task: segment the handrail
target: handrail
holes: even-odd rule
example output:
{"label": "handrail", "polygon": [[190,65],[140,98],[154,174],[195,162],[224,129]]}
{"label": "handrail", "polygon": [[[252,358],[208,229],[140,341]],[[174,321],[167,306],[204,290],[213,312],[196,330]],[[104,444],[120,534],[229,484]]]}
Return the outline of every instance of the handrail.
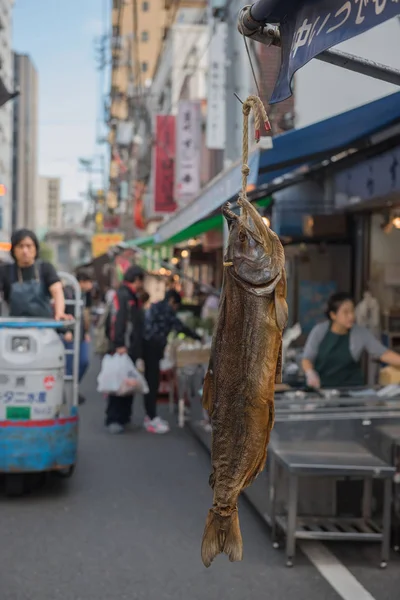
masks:
{"label": "handrail", "polygon": [[75,324],[75,320],[61,321],[56,321],[51,319],[47,319],[39,320],[32,318],[31,319],[25,318],[12,318],[8,317],[6,318],[0,318],[0,328],[26,329],[30,328],[43,329],[62,329],[74,326]]}
{"label": "handrail", "polygon": [[[76,278],[69,273],[60,271],[58,274],[59,278],[74,288],[74,297],[75,311],[74,309],[75,317],[74,323],[73,356],[73,406],[78,406],[79,390],[79,363],[80,341],[80,327],[82,315],[81,288]],[[69,321],[63,321],[64,328]]]}

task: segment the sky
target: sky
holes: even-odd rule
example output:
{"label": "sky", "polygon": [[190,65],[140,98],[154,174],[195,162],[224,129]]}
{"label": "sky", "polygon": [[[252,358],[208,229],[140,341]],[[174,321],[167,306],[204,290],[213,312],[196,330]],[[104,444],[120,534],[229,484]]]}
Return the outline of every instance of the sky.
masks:
{"label": "sky", "polygon": [[[105,152],[105,147],[96,146],[96,123],[99,113],[101,88],[100,75],[96,68],[95,38],[103,33],[111,19],[110,0],[15,0],[13,15],[13,46],[15,51],[29,55],[39,74],[39,175],[62,177],[62,200],[80,200],[87,186],[87,174],[79,172],[78,158],[87,158]],[[95,183],[101,184],[100,174]]]}

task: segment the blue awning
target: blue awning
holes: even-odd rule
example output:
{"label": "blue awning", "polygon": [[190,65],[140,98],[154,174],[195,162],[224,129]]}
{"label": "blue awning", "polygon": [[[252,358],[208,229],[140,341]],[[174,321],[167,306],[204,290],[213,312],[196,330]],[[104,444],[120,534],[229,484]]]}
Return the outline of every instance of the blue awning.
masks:
{"label": "blue awning", "polygon": [[275,177],[274,171],[280,169],[286,172],[297,166],[324,159],[350,147],[376,133],[400,121],[400,92],[391,95],[303,128],[284,133],[274,138],[274,150],[262,154],[259,164],[259,177],[258,184],[267,183],[271,180],[271,174]]}
{"label": "blue awning", "polygon": [[[400,92],[399,92],[328,119],[306,127],[275,136],[273,150],[256,150],[249,157],[250,174],[248,180],[249,185],[263,185],[301,166],[328,158],[337,153],[355,146],[362,141],[400,121]],[[198,197],[185,207],[176,213],[158,229],[154,237],[156,243],[164,242],[184,229],[207,216],[237,195],[241,188],[241,159],[227,170],[220,174],[207,185]]]}

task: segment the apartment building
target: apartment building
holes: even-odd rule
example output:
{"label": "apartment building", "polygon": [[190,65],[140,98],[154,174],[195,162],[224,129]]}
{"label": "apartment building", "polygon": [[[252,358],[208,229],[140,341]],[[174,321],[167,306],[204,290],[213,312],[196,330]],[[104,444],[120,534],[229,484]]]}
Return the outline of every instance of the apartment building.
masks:
{"label": "apartment building", "polygon": [[29,56],[15,53],[14,58],[14,85],[20,89],[20,96],[14,101],[13,138],[13,175],[12,198],[12,228],[27,227],[34,230],[39,226],[37,207],[38,147],[38,74]]}
{"label": "apartment building", "polygon": [[55,229],[61,227],[61,180],[58,178],[39,176],[37,188],[37,226],[49,229]]}

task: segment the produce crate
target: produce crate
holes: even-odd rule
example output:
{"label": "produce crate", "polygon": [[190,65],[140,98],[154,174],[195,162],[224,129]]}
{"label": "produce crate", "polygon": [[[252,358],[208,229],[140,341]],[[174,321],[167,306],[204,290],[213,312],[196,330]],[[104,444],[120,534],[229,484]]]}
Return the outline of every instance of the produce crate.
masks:
{"label": "produce crate", "polygon": [[186,349],[180,349],[178,348],[176,352],[176,364],[177,368],[183,368],[189,366],[193,366],[207,364],[209,360],[211,348],[198,348],[190,350]]}

